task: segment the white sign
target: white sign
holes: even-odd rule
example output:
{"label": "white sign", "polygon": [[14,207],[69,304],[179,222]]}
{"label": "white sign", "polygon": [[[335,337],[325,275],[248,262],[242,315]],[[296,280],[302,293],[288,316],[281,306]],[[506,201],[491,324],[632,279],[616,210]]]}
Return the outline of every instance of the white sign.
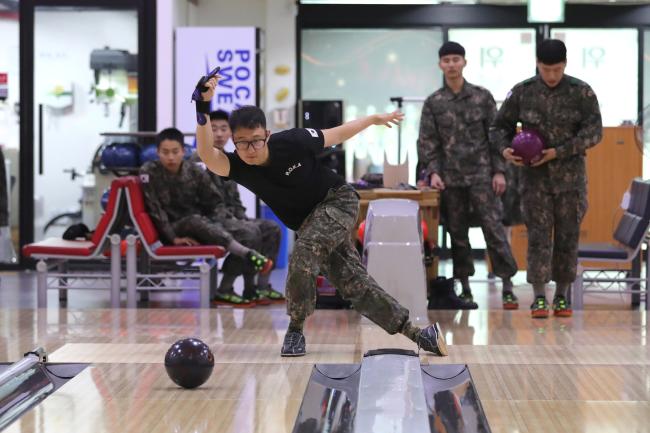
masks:
{"label": "white sign", "polygon": [[256,72],[256,29],[252,27],[181,27],[176,29],[175,58],[175,126],[182,131],[194,131],[196,126],[195,104],[191,101],[191,96],[197,83],[200,78],[219,66],[221,79],[212,103],[212,110],[221,109],[229,112],[238,107],[256,104],[257,79]]}

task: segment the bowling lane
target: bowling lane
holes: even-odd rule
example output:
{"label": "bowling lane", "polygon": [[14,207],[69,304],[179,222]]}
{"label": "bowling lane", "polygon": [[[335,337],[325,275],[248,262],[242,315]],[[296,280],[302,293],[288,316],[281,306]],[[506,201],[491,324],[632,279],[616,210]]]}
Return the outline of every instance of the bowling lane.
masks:
{"label": "bowling lane", "polygon": [[[153,431],[243,433],[291,432],[314,363],[359,363],[365,350],[383,347],[414,349],[413,344],[401,335],[390,336],[375,325],[351,311],[319,311],[306,322],[307,357],[286,360],[278,356],[287,321],[283,307],[252,310],[57,310],[0,310],[0,361],[17,361],[25,351],[41,345],[50,351],[52,362],[87,362],[93,364],[5,431],[14,433],[61,432],[148,432]],[[493,433],[558,432],[650,432],[650,387],[650,352],[646,311],[584,311],[567,320],[532,320],[527,310],[514,311],[484,310],[465,312],[429,312],[429,320],[439,320],[451,346],[449,358],[421,357],[423,363],[468,363]],[[174,385],[164,370],[164,354],[174,341],[191,335],[207,342],[215,356],[215,368],[209,380],[197,390],[184,390]]]}
{"label": "bowling lane", "polygon": [[216,364],[212,375],[204,385],[194,390],[181,389],[169,380],[162,364],[98,364],[90,367],[8,428],[6,432],[75,432],[92,431],[97,433],[108,432],[141,432],[162,431],[185,432],[286,432],[291,431],[312,366],[307,364]]}

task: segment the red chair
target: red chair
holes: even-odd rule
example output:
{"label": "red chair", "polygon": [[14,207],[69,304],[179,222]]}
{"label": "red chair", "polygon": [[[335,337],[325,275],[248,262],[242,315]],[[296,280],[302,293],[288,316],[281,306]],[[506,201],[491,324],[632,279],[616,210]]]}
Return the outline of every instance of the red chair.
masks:
{"label": "red chair", "polygon": [[[142,269],[138,270],[135,245],[138,238],[141,240],[143,252],[147,262],[183,262],[191,264],[197,260],[203,261],[199,266],[199,276],[200,304],[201,308],[210,308],[210,288],[211,274],[216,284],[216,259],[226,256],[226,250],[222,247],[214,245],[188,246],[173,246],[163,245],[159,238],[158,232],[146,210],[140,179],[134,176],[124,178],[126,183],[126,199],[128,212],[138,237],[131,235],[127,237],[127,262],[126,266],[127,288],[127,307],[132,308],[136,307],[136,290],[149,290],[189,289],[180,285],[172,287],[168,284],[161,286],[160,280],[171,280],[196,279],[196,272],[191,272],[157,273],[151,274]],[[187,271],[187,265],[183,267]]]}
{"label": "red chair", "polygon": [[[59,290],[61,295],[65,294],[68,289],[107,289],[100,283],[106,280],[110,280],[111,308],[120,308],[120,285],[121,273],[119,248],[120,244],[120,237],[116,234],[110,235],[111,231],[124,213],[123,195],[124,181],[119,178],[112,182],[108,201],[105,212],[102,216],[90,240],[66,240],[59,238],[51,238],[24,246],[22,251],[24,256],[38,260],[36,267],[37,273],[37,308],[47,308],[47,289]],[[110,262],[110,273],[96,272],[67,272],[67,267],[70,262],[98,260],[103,261],[107,260],[105,254],[106,244],[110,244],[111,257]],[[48,270],[54,266],[58,267],[56,273],[52,273]]]}

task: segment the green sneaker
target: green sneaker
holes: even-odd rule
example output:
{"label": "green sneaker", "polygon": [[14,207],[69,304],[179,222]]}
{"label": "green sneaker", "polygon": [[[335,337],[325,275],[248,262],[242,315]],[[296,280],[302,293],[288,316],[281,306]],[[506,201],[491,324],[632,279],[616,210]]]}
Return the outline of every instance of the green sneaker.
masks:
{"label": "green sneaker", "polygon": [[256,292],[250,293],[243,293],[243,299],[252,303],[256,305],[269,305],[272,303],[271,300],[255,291]]}
{"label": "green sneaker", "polygon": [[264,256],[256,251],[250,250],[247,257],[250,262],[255,270],[255,272],[259,272],[261,274],[266,274],[272,270],[273,266],[273,261]]}
{"label": "green sneaker", "polygon": [[270,284],[265,287],[266,288],[261,288],[257,289],[257,293],[262,296],[268,299],[274,303],[283,303],[286,299],[284,295],[280,292],[273,289]]}
{"label": "green sneaker", "polygon": [[251,303],[250,301],[243,298],[234,293],[221,293],[217,292],[214,297],[211,301],[211,304],[217,306],[221,305],[224,306],[231,306],[237,308],[251,308],[255,306],[255,303]]}
{"label": "green sneaker", "polygon": [[547,301],[544,296],[540,296],[536,298],[531,306],[531,316],[534,318],[548,318],[549,314],[549,309]]}
{"label": "green sneaker", "polygon": [[518,299],[514,293],[512,292],[507,291],[502,293],[502,299],[503,309],[506,310],[515,310],[519,308]]}
{"label": "green sneaker", "polygon": [[563,296],[556,296],[553,300],[553,307],[554,315],[558,317],[572,317],[572,309],[566,298]]}

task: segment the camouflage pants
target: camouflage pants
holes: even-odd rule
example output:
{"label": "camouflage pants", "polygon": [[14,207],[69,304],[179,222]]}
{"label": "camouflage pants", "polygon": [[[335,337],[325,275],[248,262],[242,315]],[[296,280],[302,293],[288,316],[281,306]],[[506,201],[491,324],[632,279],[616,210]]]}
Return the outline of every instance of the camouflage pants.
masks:
{"label": "camouflage pants", "polygon": [[470,222],[469,213],[470,203],[476,213],[486,242],[488,252],[495,274],[502,278],[509,278],[516,274],[517,266],[512,254],[511,250],[502,221],[501,203],[495,194],[490,183],[462,187],[447,187],[442,194],[442,198],[446,211],[446,224],[451,240],[454,278],[466,278],[475,274],[469,235]]}
{"label": "camouflage pants", "polygon": [[[207,217],[199,215],[192,215],[179,219],[171,225],[178,237],[190,237],[205,245],[217,245],[225,247],[234,239],[246,247],[259,251],[261,246],[260,239],[259,230],[248,230],[243,228],[243,225],[231,226],[227,229],[223,223],[213,221]],[[252,272],[252,264],[247,263],[243,258],[229,254],[224,261],[222,268],[222,272],[238,275]]]}
{"label": "camouflage pants", "polygon": [[260,233],[261,246],[260,247],[260,253],[276,262],[281,240],[281,228],[275,221],[268,219],[253,219],[246,222],[255,225],[258,229]]}
{"label": "camouflage pants", "polygon": [[409,312],[381,288],[367,272],[361,262],[358,254],[352,243],[351,232],[356,223],[359,207],[359,197],[351,186],[345,185],[336,190],[331,190],[322,202],[318,204],[299,229],[290,262],[286,286],[288,304],[287,311],[293,321],[301,323],[314,311],[316,300],[316,277],[322,272],[334,286],[343,298],[350,301],[355,309],[391,334],[399,332],[408,318]]}
{"label": "camouflage pants", "polygon": [[537,190],[525,191],[522,197],[524,218],[528,233],[528,247],[527,258],[528,262],[527,277],[528,282],[532,284],[542,284],[552,280],[558,283],[571,283],[575,280],[577,264],[577,256],[581,221],[587,209],[586,193],[582,191],[570,191],[555,194]]}
{"label": "camouflage pants", "polygon": [[[280,227],[274,221],[262,219],[244,220],[230,218],[224,220],[220,223],[222,227],[232,235],[234,239],[246,246],[257,251],[276,262],[280,243],[281,233]],[[223,267],[224,273],[234,264],[229,262],[227,257]],[[253,273],[253,268],[247,267],[244,273]],[[258,245],[256,248],[249,245]],[[236,260],[234,256],[232,260]]]}

